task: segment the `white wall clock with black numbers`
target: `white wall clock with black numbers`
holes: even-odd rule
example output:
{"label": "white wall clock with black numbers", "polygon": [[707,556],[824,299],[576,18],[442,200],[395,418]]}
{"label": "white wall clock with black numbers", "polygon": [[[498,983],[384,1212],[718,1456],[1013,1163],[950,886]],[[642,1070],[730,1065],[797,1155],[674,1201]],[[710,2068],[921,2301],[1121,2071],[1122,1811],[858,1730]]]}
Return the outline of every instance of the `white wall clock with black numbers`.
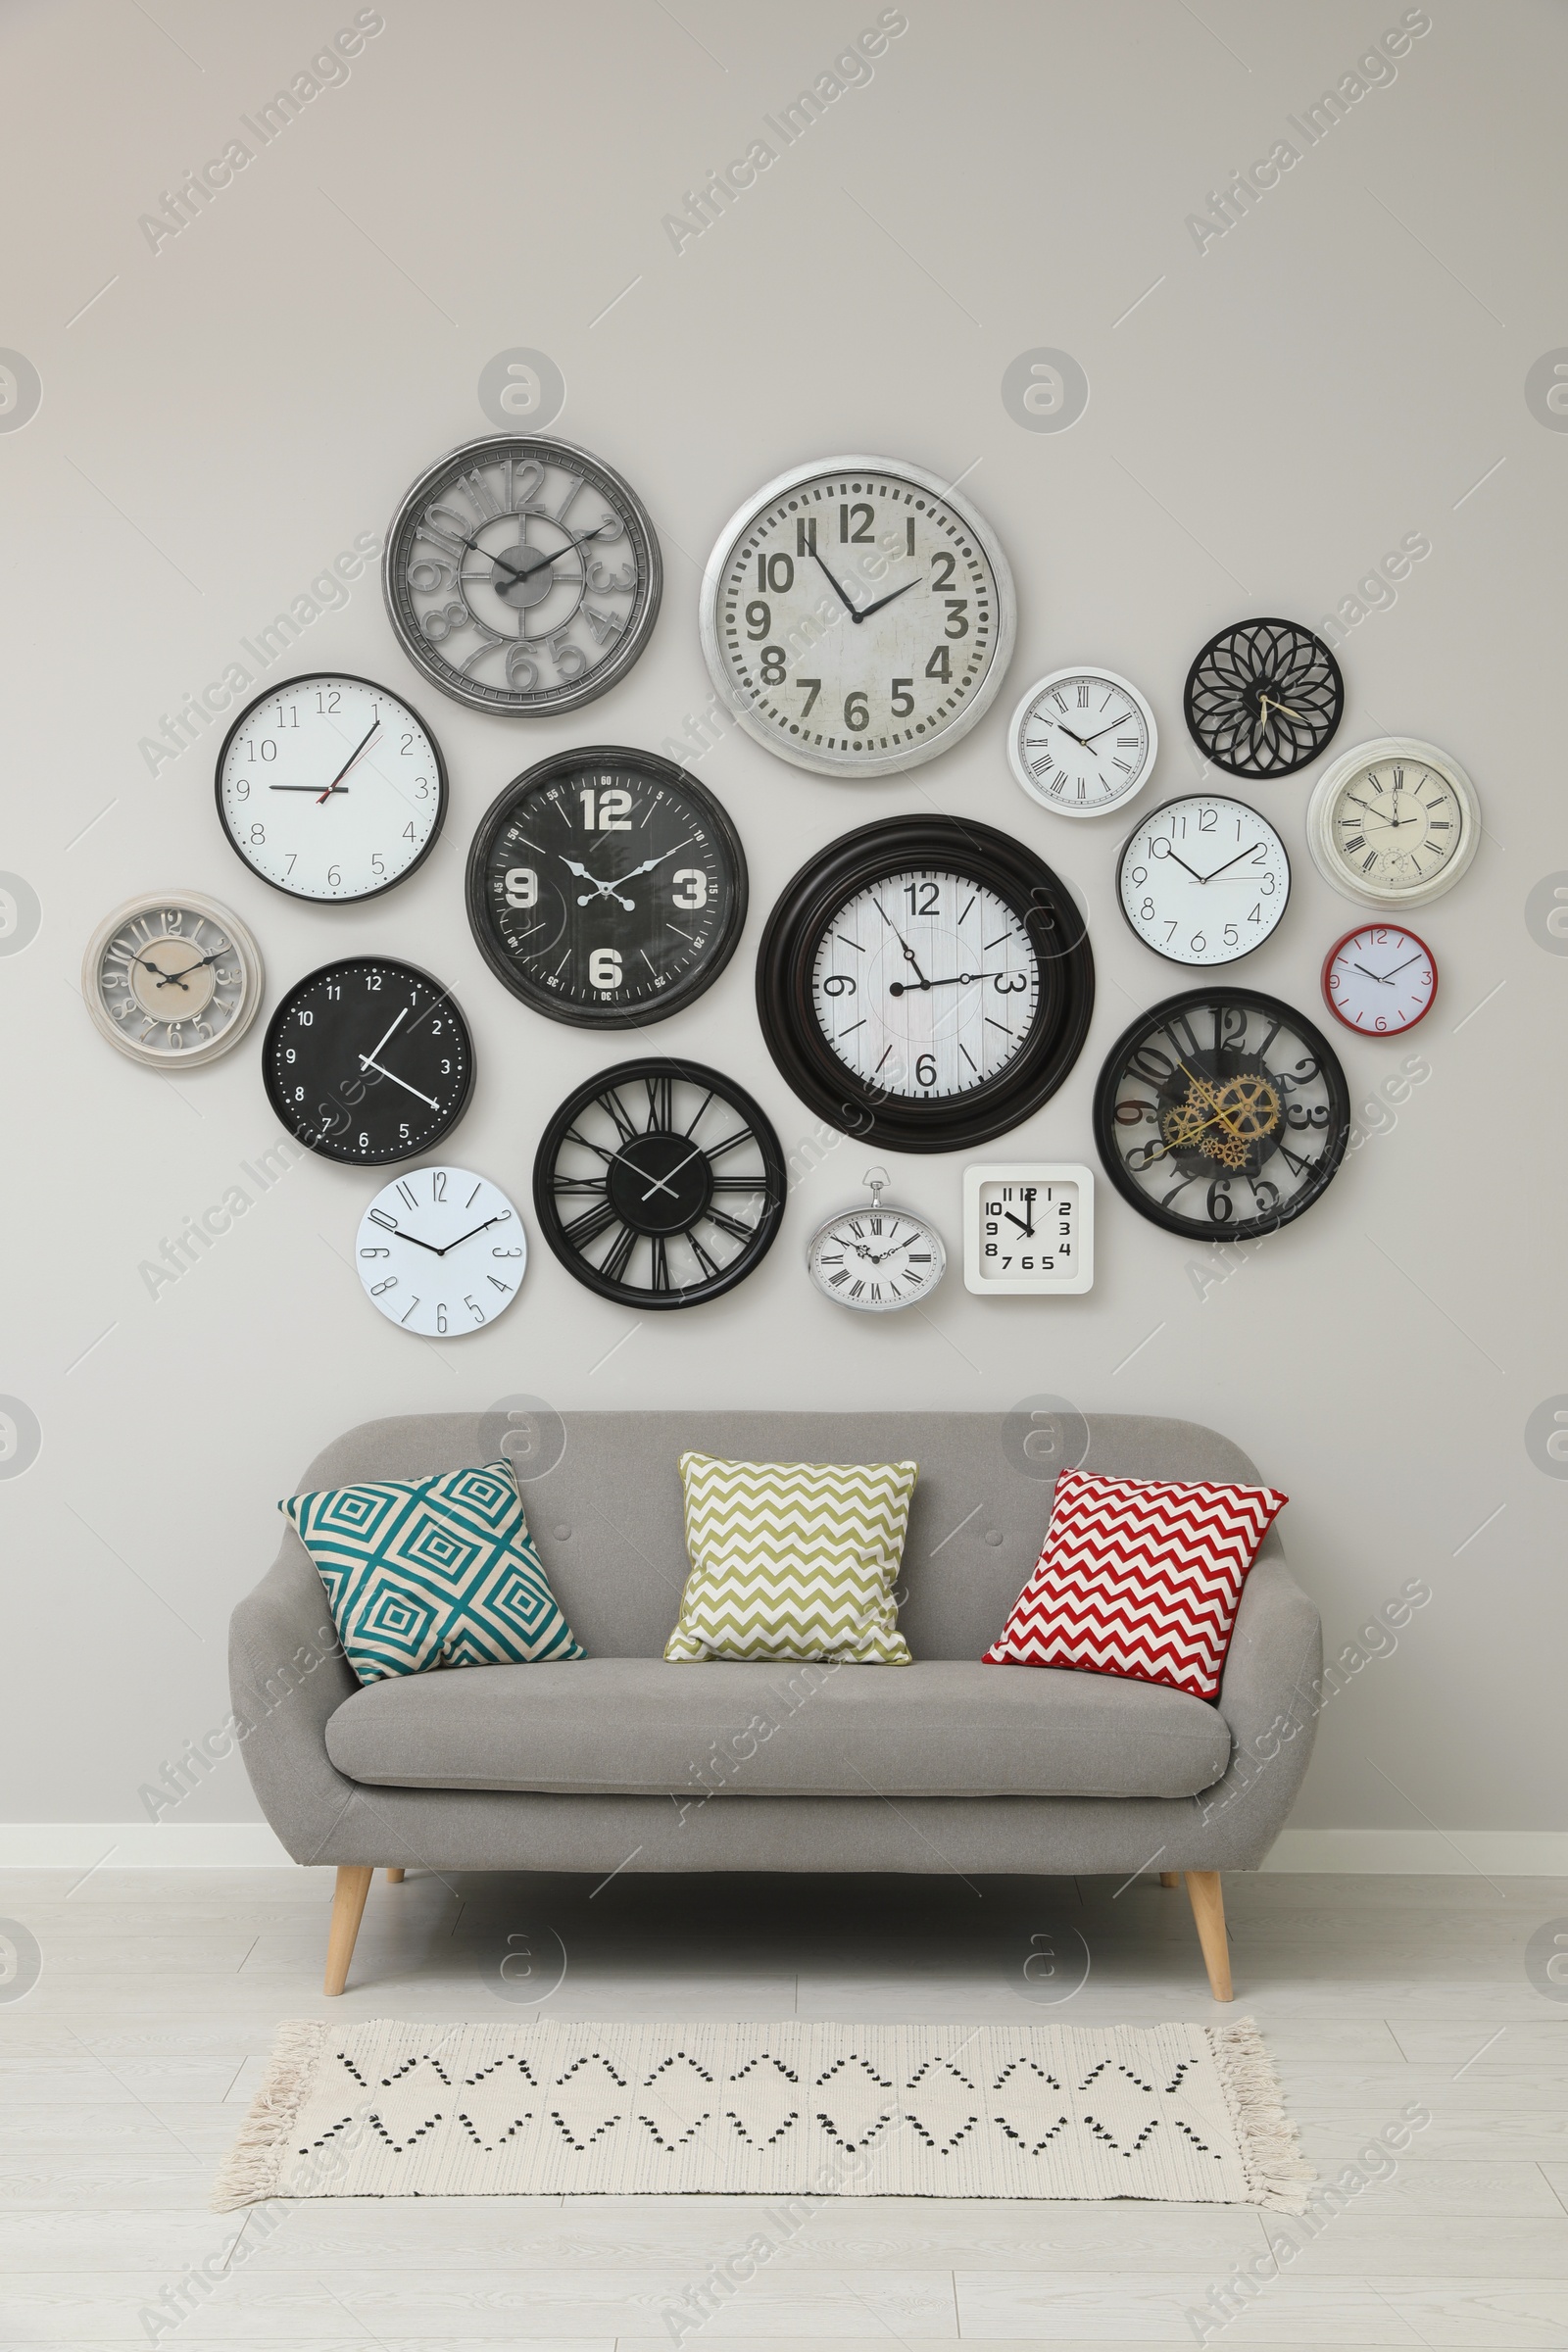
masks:
{"label": "white wall clock with black numbers", "polygon": [[1008,732],[1008,756],[1014,778],[1037,805],[1065,816],[1099,816],[1120,808],[1142,789],[1152,769],[1157,751],[1157,728],[1148,701],[1128,679],[1098,665],[1079,665],[1055,671],[1029,688],[1014,710]]}
{"label": "white wall clock with black numbers", "polygon": [[1272,824],[1246,804],[1225,796],[1197,794],[1166,803],[1142,819],[1120,852],[1117,898],[1129,926],[1144,943],[1167,959],[1189,965],[1211,966],[1229,963],[1252,952],[1272,935],[1287,907],[1292,872],[1284,842]]}
{"label": "white wall clock with black numbers", "polygon": [[568,711],[595,698],[621,679],[649,643],[663,583],[659,543],[647,511],[628,483],[601,459],[554,437],[490,436],[454,450],[426,469],[408,491],[390,526],[383,564],[383,591],[390,619],[410,660],[439,690],[473,708],[519,715]]}
{"label": "white wall clock with black numbers", "polygon": [[220,748],[215,776],[218,813],[231,847],[259,879],[297,899],[336,904],[372,898],[404,881],[425,860],[441,830],[447,808],[447,775],[439,748],[423,721],[404,699],[372,681],[343,672],[322,672],[288,679],[252,702],[236,718]]}
{"label": "white wall clock with black numbers", "polygon": [[1335,943],[1325,958],[1322,974],[1323,994],[1331,1011],[1347,1026],[1363,1035],[1402,1035],[1425,1017],[1435,1004],[1438,990],[1438,965],[1431,950],[1415,933],[1396,925],[1376,923],[1361,926]]}
{"label": "white wall clock with black numbers", "polygon": [[81,976],[82,998],[99,1032],[133,1061],[165,1071],[199,1067],[221,1056],[246,1033],[261,1004],[265,975],[259,948],[246,926],[226,908],[204,895],[181,889],[153,899],[143,894],[122,906],[96,929],[85,952]]}
{"label": "white wall clock with black numbers", "polygon": [[1467,870],[1478,850],[1482,827],[1474,783],[1456,760],[1434,745],[1413,737],[1386,737],[1365,742],[1342,754],[1321,775],[1307,807],[1307,843],[1318,870],[1343,896],[1393,911],[1426,904],[1451,889]]}
{"label": "white wall clock with black numbers", "polygon": [[1269,997],[1216,985],[1172,998],[1140,1015],[1114,1044],[1102,1069],[1093,1105],[1097,1148],[1110,1182],[1139,1212],[1171,1233],[1206,1242],[1253,1238],[1293,1221],[1319,1200],[1342,1163],[1350,1133],[1348,1096],[1342,1066],[1322,1032],[1289,1005]]}
{"label": "white wall clock with black numbers", "polygon": [[576,1280],[600,1296],[643,1311],[687,1308],[722,1296],[756,1270],[777,1235],[787,1196],[785,1164],[775,1131],[758,1103],[734,1082],[705,1065],[664,1058],[640,1058],[608,1069],[583,1083],[563,1102],[541,1137],[534,1167],[534,1202],[544,1240]]}
{"label": "white wall clock with black numbers", "polygon": [[380,1313],[400,1328],[429,1339],[461,1336],[491,1324],[515,1298],[526,1263],[526,1237],[514,1203],[497,1185],[467,1169],[445,1164],[415,1169],[385,1185],[365,1212],[356,1240],[356,1265],[366,1293]]}
{"label": "white wall clock with black numbers", "polygon": [[1058,876],[1015,839],[981,824],[941,816],[893,819],[861,828],[829,845],[797,874],[772,910],[759,951],[757,980],[759,1013],[770,1054],[794,1092],[834,1126],[888,1148],[935,1152],[989,1139],[1027,1118],[1060,1086],[1081,1050],[1094,1003],[1094,962],[1083,918]]}
{"label": "white wall clock with black numbers", "polygon": [[667,1016],[700,996],[725,968],[738,943],[747,908],[747,870],[739,836],[716,798],[678,764],[647,753],[612,745],[559,753],[516,779],[496,799],[476,832],[466,870],[469,926],[490,968],[517,998],[554,1019],[583,1026],[637,1026]]}
{"label": "white wall clock with black numbers", "polygon": [[993,699],[1008,666],[1015,630],[1015,590],[1001,544],[978,513],[936,474],[885,457],[851,456],[802,465],[768,482],[725,524],[707,566],[699,607],[703,649],[713,681],[749,734],[783,758],[821,774],[853,780],[900,771],[934,758],[967,734]]}
{"label": "white wall clock with black numbers", "polygon": [[870,1195],[869,1204],[837,1212],[820,1226],[808,1244],[807,1264],[810,1277],[825,1298],[842,1306],[862,1312],[887,1313],[914,1305],[931,1294],[946,1271],[946,1247],[929,1219],[882,1200],[888,1179],[886,1169],[872,1168],[863,1179]]}
{"label": "white wall clock with black numbers", "polygon": [[1231,624],[1211,637],[1193,660],[1184,691],[1184,709],[1191,735],[1204,756],[1229,774],[1257,781],[1293,775],[1321,755],[1341,723],[1345,698],[1343,677],[1333,652],[1313,631],[1285,618],[1257,617]]}
{"label": "white wall clock with black numbers", "polygon": [[964,1276],[966,1289],[979,1296],[1070,1296],[1088,1293],[1094,1281],[1094,1178],[1091,1170],[1078,1163],[1011,1163],[971,1166],[964,1171]]}
{"label": "white wall clock with black numbers", "polygon": [[429,1151],[455,1126],[468,1103],[475,1071],[468,1027],[449,991],[423,971],[401,961],[366,956],[330,963],[307,975],[286,992],[271,1017],[264,1047],[264,1079],[273,1110],[296,1141],[324,1157],[353,1165],[379,1165],[408,1159]]}

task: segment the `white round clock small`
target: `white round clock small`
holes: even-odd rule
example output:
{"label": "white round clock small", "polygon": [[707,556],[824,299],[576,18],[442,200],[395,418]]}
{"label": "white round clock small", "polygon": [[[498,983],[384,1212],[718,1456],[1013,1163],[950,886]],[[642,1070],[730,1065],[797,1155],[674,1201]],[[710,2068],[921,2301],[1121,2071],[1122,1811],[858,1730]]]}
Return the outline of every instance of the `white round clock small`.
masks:
{"label": "white round clock small", "polygon": [[1195,795],[1168,802],[1142,819],[1120,854],[1117,893],[1126,920],[1144,943],[1168,959],[1190,966],[1209,967],[1229,963],[1252,952],[1272,935],[1288,904],[1292,876],[1285,845],[1273,825],[1247,805],[1225,796]]}
{"label": "white round clock small", "polygon": [[1396,925],[1368,924],[1343,937],[1329,952],[1322,970],[1323,995],[1330,1008],[1345,1025],[1361,1034],[1398,1036],[1409,1030],[1431,1010],[1438,991],[1438,966],[1432,952],[1416,934]]}
{"label": "white round clock small", "polygon": [[918,1214],[883,1203],[886,1170],[873,1167],[863,1179],[871,1196],[869,1207],[845,1210],[829,1218],[811,1237],[806,1257],[810,1276],[824,1296],[843,1307],[882,1314],[913,1305],[928,1295],[942,1279],[946,1266],[946,1248],[932,1225]]}
{"label": "white round clock small", "polygon": [[254,938],[237,917],[215,901],[192,891],[175,891],[156,900],[141,896],[121,906],[95,930],[84,956],[81,980],[83,1000],[98,1030],[128,1058],[163,1070],[194,1068],[218,1059],[244,1036],[260,1005],[264,985],[262,958]]}
{"label": "white round clock small", "polygon": [[1452,757],[1419,738],[1388,737],[1364,742],[1337,758],[1320,777],[1307,808],[1307,844],[1320,873],[1345,896],[1392,910],[1425,904],[1450,890],[1468,868],[1480,844],[1481,822],[1476,791],[1466,772]]}
{"label": "white round clock small", "polygon": [[1080,665],[1055,671],[1030,688],[1014,710],[1008,735],[1008,759],[1016,781],[1038,805],[1059,814],[1078,817],[1102,815],[1126,804],[1151,776],[1157,749],[1157,729],[1149,702],[1131,682],[1106,668]]}
{"label": "white round clock small", "polygon": [[414,1169],[381,1189],[367,1210],[357,1236],[356,1262],[365,1291],[380,1313],[403,1329],[426,1338],[453,1338],[483,1328],[505,1311],[516,1295],[526,1263],[526,1237],[515,1207],[499,1187],[471,1171],[448,1164]]}

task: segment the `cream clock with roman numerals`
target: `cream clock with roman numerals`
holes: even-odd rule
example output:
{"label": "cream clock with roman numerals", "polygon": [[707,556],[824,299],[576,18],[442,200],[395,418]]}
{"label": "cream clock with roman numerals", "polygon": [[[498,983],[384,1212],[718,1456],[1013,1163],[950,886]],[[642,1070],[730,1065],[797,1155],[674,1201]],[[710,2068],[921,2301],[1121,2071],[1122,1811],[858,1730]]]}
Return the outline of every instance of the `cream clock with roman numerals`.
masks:
{"label": "cream clock with roman numerals", "polygon": [[1103,667],[1079,665],[1050,673],[1027,691],[1013,712],[1008,738],[1008,758],[1015,779],[1038,805],[1063,816],[1095,816],[1119,808],[1141,789],[1152,770],[1157,749],[1157,728],[1148,701],[1128,680]]}
{"label": "cream clock with roman numerals", "polygon": [[515,1208],[499,1187],[468,1170],[447,1164],[413,1169],[380,1190],[367,1211],[356,1239],[356,1264],[367,1295],[386,1319],[418,1336],[437,1339],[462,1336],[491,1324],[515,1298],[526,1263],[526,1238]]}
{"label": "cream clock with roman numerals", "polygon": [[187,1070],[212,1062],[235,1045],[251,1025],[261,1002],[265,977],[259,948],[243,922],[218,903],[192,891],[176,891],[156,899],[142,895],[122,906],[98,927],[88,945],[81,973],[81,995],[98,1031],[133,1061],[165,1071]]}
{"label": "cream clock with roman numerals", "polygon": [[1478,799],[1468,774],[1452,757],[1421,739],[1393,737],[1367,740],[1337,758],[1320,777],[1307,808],[1307,844],[1320,873],[1344,896],[1391,910],[1423,905],[1450,890],[1471,864],[1480,843],[1481,825]]}
{"label": "cream clock with roman numerals", "polygon": [[1089,1167],[1078,1163],[1010,1163],[970,1166],[964,1171],[964,1277],[966,1289],[979,1296],[1064,1296],[1088,1293],[1094,1280],[1094,1177]]}

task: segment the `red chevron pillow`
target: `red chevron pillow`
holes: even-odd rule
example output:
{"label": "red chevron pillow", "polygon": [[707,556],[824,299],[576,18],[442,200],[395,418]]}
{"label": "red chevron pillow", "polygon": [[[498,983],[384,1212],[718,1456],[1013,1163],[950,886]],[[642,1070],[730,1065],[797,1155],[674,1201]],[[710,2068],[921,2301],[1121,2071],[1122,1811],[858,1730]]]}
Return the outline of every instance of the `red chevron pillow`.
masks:
{"label": "red chevron pillow", "polygon": [[982,1662],[1070,1668],[1161,1684],[1211,1701],[1215,1700],[1244,1583],[1266,1533],[1289,1497],[1269,1488],[1121,1479],[1064,1469],[1056,1480],[1054,1511],[1039,1561],[1002,1635]]}

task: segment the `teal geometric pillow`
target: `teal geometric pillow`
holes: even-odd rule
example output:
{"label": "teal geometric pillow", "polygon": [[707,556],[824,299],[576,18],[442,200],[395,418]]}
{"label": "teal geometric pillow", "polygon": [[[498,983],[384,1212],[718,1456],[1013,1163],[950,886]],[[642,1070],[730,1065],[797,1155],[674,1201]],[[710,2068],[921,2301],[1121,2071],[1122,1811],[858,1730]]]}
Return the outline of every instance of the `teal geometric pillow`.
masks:
{"label": "teal geometric pillow", "polygon": [[293,1522],[320,1574],[346,1657],[361,1683],[442,1667],[577,1659],[585,1655],[561,1611],[536,1553],[510,1463],[506,1460],[411,1482],[376,1482],[287,1497],[277,1505]]}

